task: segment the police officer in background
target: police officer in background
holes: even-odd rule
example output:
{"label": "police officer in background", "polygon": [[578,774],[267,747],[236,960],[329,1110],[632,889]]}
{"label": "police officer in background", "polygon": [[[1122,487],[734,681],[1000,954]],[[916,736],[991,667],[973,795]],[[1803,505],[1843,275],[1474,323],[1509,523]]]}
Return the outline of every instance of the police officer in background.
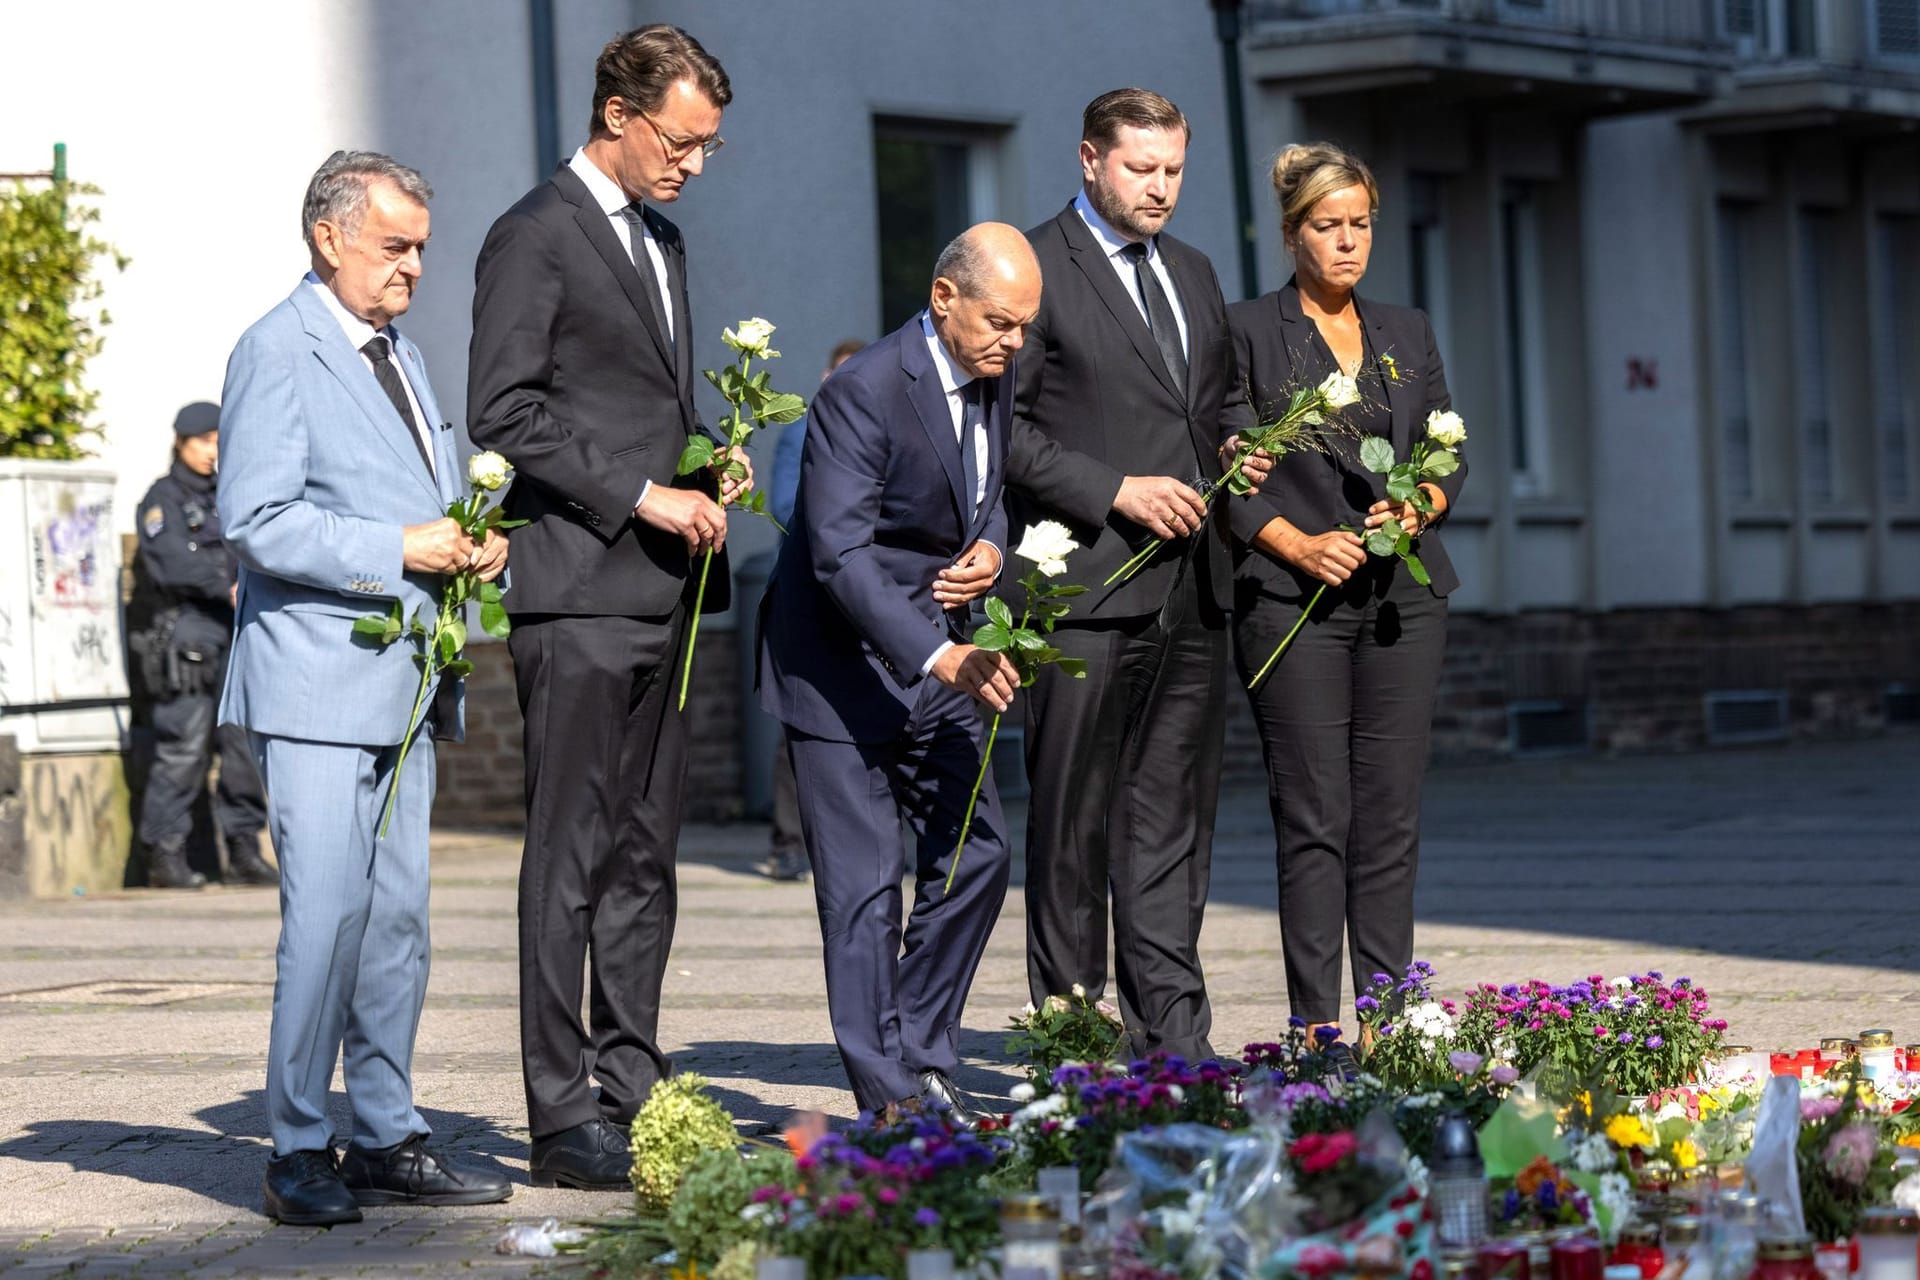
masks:
{"label": "police officer in background", "polygon": [[214,723],[234,622],[236,563],[224,543],[215,501],[219,411],[215,404],[200,402],[185,406],[175,418],[174,462],[138,505],[138,589],[153,620],[136,642],[144,681],[151,698],[155,751],[139,819],[138,836],[146,852],[149,885],[160,888],[199,888],[206,878],[188,866],[184,849],[192,830],[194,806],[206,785],[211,751],[217,747],[221,765],[213,809],[227,849],[227,880],[249,884],[278,884],[278,871],[261,856],[258,836],[266,821],[264,794],[244,729]]}

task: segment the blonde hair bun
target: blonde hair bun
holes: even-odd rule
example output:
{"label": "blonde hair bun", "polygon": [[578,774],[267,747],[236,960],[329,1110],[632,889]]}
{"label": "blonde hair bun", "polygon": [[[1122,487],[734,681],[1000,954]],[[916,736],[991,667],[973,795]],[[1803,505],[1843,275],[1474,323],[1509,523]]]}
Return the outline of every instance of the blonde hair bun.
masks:
{"label": "blonde hair bun", "polygon": [[1271,170],[1271,180],[1280,209],[1283,227],[1289,230],[1297,228],[1321,200],[1334,192],[1358,184],[1367,190],[1370,208],[1377,212],[1379,204],[1377,183],[1365,162],[1336,144],[1323,142],[1288,144],[1274,159]]}

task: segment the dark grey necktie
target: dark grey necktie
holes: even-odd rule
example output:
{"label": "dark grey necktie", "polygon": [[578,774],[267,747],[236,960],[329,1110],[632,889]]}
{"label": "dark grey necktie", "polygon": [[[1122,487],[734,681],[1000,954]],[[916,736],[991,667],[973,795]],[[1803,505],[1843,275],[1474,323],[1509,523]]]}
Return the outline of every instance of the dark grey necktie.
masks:
{"label": "dark grey necktie", "polygon": [[392,361],[389,339],[385,335],[377,334],[359,349],[372,363],[374,375],[385,394],[398,413],[430,474],[434,472],[433,464],[422,436],[401,374]]}
{"label": "dark grey necktie", "polygon": [[660,334],[671,352],[674,348],[674,336],[664,311],[662,283],[655,272],[651,253],[647,251],[642,204],[636,202],[621,209],[621,216],[630,225],[629,253],[646,287],[649,303]]}
{"label": "dark grey necktie", "polygon": [[966,532],[970,533],[979,505],[980,480],[977,450],[978,435],[984,428],[983,379],[975,378],[962,389],[962,425],[960,445],[963,497],[962,507]]}
{"label": "dark grey necktie", "polygon": [[1145,306],[1150,329],[1169,373],[1184,402],[1188,378],[1188,363],[1181,342],[1179,326],[1170,301],[1148,259],[1148,246],[1143,242],[1137,242],[1122,248],[1121,255],[1132,263],[1140,296]]}

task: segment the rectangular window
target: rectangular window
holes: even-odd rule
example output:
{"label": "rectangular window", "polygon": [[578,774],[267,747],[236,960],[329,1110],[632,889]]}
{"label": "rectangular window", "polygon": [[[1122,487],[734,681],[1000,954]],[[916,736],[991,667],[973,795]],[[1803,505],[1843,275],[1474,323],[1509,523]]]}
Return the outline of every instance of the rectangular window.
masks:
{"label": "rectangular window", "polygon": [[875,117],[874,146],[878,214],[881,332],[892,331],[925,306],[936,260],[944,245],[973,223],[998,216],[997,133],[979,128],[903,117]]}
{"label": "rectangular window", "polygon": [[1547,455],[1547,381],[1545,372],[1544,325],[1539,206],[1530,183],[1508,182],[1501,203],[1501,251],[1504,301],[1508,418],[1511,439],[1510,462],[1516,495],[1539,496],[1546,492],[1550,461]]}
{"label": "rectangular window", "polygon": [[1805,208],[1799,214],[1800,280],[1794,307],[1796,335],[1796,406],[1801,426],[1801,456],[1807,497],[1814,503],[1829,504],[1836,499],[1834,445],[1828,395],[1827,291],[1832,282],[1831,244],[1837,232],[1835,215],[1829,210]]}
{"label": "rectangular window", "polygon": [[1873,388],[1881,443],[1880,462],[1882,492],[1889,504],[1909,504],[1913,499],[1913,447],[1916,381],[1909,369],[1916,353],[1915,294],[1903,285],[1920,266],[1913,249],[1920,220],[1910,216],[1882,215],[1876,222],[1877,260],[1875,271],[1874,322],[1877,330],[1873,364]]}
{"label": "rectangular window", "polygon": [[1410,263],[1412,304],[1428,314],[1443,364],[1450,350],[1447,305],[1449,295],[1447,249],[1443,216],[1443,179],[1434,175],[1412,173],[1408,182]]}
{"label": "rectangular window", "polygon": [[1736,202],[1720,201],[1717,213],[1717,396],[1720,413],[1725,493],[1732,502],[1750,502],[1755,496],[1748,374],[1747,292],[1751,207]]}

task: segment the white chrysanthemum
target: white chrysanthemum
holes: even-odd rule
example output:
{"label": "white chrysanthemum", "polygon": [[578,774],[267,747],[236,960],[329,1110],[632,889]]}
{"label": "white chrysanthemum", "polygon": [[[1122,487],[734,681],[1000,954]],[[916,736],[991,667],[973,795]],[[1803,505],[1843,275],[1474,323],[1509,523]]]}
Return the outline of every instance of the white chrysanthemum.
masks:
{"label": "white chrysanthemum", "polygon": [[1022,1081],[1013,1086],[1009,1095],[1011,1100],[1020,1104],[1024,1104],[1033,1100],[1036,1090],[1030,1082]]}

